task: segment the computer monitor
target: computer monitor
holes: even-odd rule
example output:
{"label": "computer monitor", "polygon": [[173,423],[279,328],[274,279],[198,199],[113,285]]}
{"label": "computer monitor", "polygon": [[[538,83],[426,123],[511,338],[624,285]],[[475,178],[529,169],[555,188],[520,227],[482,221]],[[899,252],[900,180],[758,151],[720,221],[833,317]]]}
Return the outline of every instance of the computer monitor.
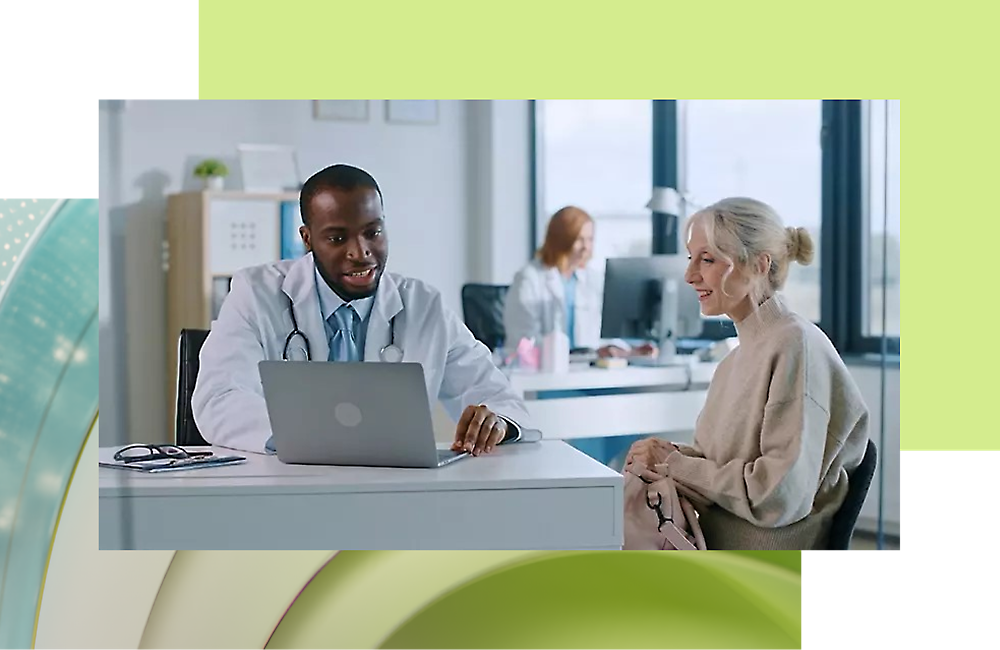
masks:
{"label": "computer monitor", "polygon": [[650,257],[626,258],[610,258],[606,260],[601,334],[602,338],[643,339],[656,342],[659,349],[657,364],[667,365],[676,361],[676,339],[698,337],[702,330],[701,310],[696,291],[683,281],[688,262],[685,255],[655,255]]}

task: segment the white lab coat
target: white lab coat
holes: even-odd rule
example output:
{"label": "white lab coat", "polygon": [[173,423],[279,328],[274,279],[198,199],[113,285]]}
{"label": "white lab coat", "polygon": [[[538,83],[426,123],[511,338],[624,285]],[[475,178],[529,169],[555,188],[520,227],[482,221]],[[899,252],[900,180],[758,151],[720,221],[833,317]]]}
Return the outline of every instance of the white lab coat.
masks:
{"label": "white lab coat", "polygon": [[[260,360],[281,360],[286,338],[293,328],[289,313],[290,299],[294,302],[297,324],[308,339],[313,361],[327,361],[329,346],[317,296],[313,256],[309,253],[302,257],[240,270],[233,277],[230,291],[200,353],[200,367],[192,400],[193,416],[202,435],[209,443],[261,454],[271,433],[257,365]],[[507,440],[516,440],[520,435],[520,427],[531,428],[523,400],[513,391],[505,375],[493,364],[489,348],[476,340],[460,318],[444,306],[439,292],[421,281],[385,272],[380,281],[370,315],[363,361],[380,362],[380,350],[390,342],[390,319],[395,316],[395,345],[403,350],[403,362],[419,362],[423,367],[430,402],[439,399],[455,423],[467,405],[484,404],[511,424]],[[304,358],[302,338],[297,336],[290,345],[289,358]]]}
{"label": "white lab coat", "polygon": [[[505,346],[513,348],[521,338],[534,338],[539,341],[543,336],[556,329],[565,330],[568,317],[565,300],[565,290],[561,274],[557,268],[544,266],[539,260],[533,260],[516,274],[506,296],[504,312]],[[603,298],[603,275],[591,266],[577,272],[574,314],[574,343],[576,347],[598,348],[601,344],[600,336]]]}

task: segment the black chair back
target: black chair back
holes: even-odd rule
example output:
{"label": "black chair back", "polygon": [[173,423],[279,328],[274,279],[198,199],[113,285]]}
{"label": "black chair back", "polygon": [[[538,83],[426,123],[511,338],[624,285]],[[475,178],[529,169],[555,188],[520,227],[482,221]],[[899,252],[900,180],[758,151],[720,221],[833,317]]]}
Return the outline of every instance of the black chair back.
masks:
{"label": "black chair back", "polygon": [[849,489],[843,504],[833,518],[829,535],[827,548],[839,550],[849,549],[855,526],[860,512],[864,503],[872,481],[877,462],[877,451],[874,443],[869,439],[861,464],[849,474]]}
{"label": "black chair back", "polygon": [[503,345],[505,337],[505,331],[503,321],[504,305],[509,285],[465,284],[462,289],[462,300],[463,316],[465,323],[476,339],[482,342],[492,351],[499,345]]}
{"label": "black chair back", "polygon": [[184,329],[180,333],[178,363],[178,381],[176,411],[176,444],[180,446],[193,446],[208,445],[201,435],[193,416],[191,401],[199,369],[199,354],[210,330]]}

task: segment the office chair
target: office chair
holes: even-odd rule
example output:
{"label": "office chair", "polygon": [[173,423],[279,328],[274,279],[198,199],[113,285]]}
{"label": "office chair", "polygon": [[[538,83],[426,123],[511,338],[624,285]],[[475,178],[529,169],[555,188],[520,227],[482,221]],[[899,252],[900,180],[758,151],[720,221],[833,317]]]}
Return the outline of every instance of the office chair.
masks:
{"label": "office chair", "polygon": [[193,446],[208,445],[201,435],[195,422],[191,405],[191,398],[194,390],[199,368],[199,352],[209,333],[209,330],[190,329],[182,329],[179,340],[178,369],[178,378],[176,412],[176,444],[180,446]]}
{"label": "office chair", "polygon": [[503,316],[505,300],[509,285],[466,284],[462,288],[461,295],[464,321],[476,339],[482,342],[492,351],[497,347],[503,345],[505,334]]}
{"label": "office chair", "polygon": [[853,533],[858,517],[867,495],[876,466],[877,452],[874,442],[869,440],[863,459],[859,466],[849,473],[849,490],[843,504],[833,517],[829,534],[827,549],[844,550],[849,549]]}

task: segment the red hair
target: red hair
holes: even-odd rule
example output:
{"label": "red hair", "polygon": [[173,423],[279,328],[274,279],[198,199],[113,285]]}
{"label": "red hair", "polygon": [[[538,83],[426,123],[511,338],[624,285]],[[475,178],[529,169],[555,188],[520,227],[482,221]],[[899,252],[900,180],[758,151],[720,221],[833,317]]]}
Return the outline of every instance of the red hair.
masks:
{"label": "red hair", "polygon": [[574,245],[586,223],[593,223],[592,217],[582,209],[572,206],[566,206],[555,212],[548,224],[545,240],[537,255],[543,264],[549,267],[556,267],[564,271]]}

